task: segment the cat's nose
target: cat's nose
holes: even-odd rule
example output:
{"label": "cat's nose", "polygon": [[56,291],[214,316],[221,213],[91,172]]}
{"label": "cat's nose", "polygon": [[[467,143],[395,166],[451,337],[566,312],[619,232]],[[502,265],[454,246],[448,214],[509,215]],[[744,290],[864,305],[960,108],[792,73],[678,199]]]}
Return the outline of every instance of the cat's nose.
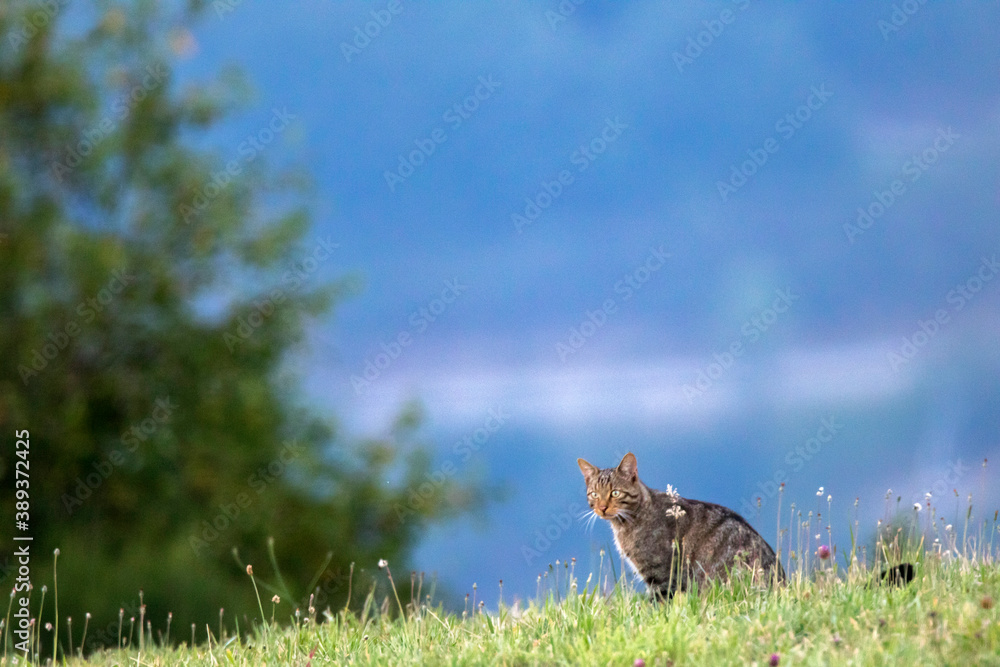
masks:
{"label": "cat's nose", "polygon": [[600,510],[603,514],[604,513],[607,511],[608,507],[608,505],[600,505]]}

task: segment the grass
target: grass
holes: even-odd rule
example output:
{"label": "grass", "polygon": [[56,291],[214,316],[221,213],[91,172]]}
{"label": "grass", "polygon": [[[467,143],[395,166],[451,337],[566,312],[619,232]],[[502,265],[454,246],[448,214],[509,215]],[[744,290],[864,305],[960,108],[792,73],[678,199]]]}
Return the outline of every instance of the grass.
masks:
{"label": "grass", "polygon": [[[996,512],[992,521],[970,523],[971,506],[962,526],[938,525],[933,508],[878,522],[882,539],[870,550],[856,546],[857,520],[846,533],[851,547],[840,555],[828,553],[820,509],[803,514],[791,505],[778,523],[786,526],[775,535],[784,561],[788,564],[789,584],[774,589],[762,587],[745,575],[653,605],[626,577],[617,578],[611,561],[602,557],[598,573],[578,578],[574,562],[551,565],[534,600],[526,604],[503,604],[502,581],[497,610],[486,610],[474,598],[461,614],[448,612],[420,589],[398,589],[389,564],[381,561],[379,586],[370,588],[360,611],[326,611],[311,608],[295,614],[284,624],[274,621],[280,601],[261,599],[251,567],[247,584],[257,592],[260,617],[231,635],[221,622],[214,633],[210,627],[197,628],[203,644],[163,641],[171,634],[152,627],[142,606],[136,627],[132,620],[121,619],[119,650],[102,650],[85,658],[75,649],[72,622],[67,618],[66,645],[51,627],[33,635],[35,663],[40,652],[59,644],[59,664],[100,666],[194,665],[1000,665],[1000,565],[991,538],[999,532]],[[875,585],[885,563],[915,562],[917,577],[906,587]],[[25,664],[16,660],[9,628],[11,617],[0,618],[0,665]],[[75,647],[83,647],[86,628]]]}
{"label": "grass", "polygon": [[[875,574],[859,566],[846,575],[827,568],[806,576],[794,572],[789,586],[763,591],[744,578],[692,594],[679,594],[669,603],[654,605],[622,579],[603,593],[598,585],[567,576],[561,591],[550,591],[526,607],[501,605],[496,612],[446,613],[440,604],[406,602],[391,594],[379,601],[370,593],[361,612],[328,614],[320,624],[313,615],[281,628],[269,620],[242,635],[215,638],[199,646],[164,646],[153,639],[151,628],[129,648],[65,660],[67,665],[307,665],[334,664],[370,665],[403,664],[589,664],[632,665],[640,658],[648,665],[769,664],[775,655],[779,664],[934,665],[1000,665],[1000,566],[992,561],[925,554],[918,566],[918,576],[909,586],[898,588],[870,585]],[[13,652],[7,647],[1,664],[12,664]]]}

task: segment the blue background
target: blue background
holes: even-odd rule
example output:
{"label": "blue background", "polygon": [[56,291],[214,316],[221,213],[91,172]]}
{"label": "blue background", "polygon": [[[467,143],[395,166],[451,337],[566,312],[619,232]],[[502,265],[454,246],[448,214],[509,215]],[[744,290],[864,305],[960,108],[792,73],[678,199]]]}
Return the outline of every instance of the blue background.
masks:
{"label": "blue background", "polygon": [[[985,459],[1000,454],[1000,282],[997,278],[1000,129],[998,8],[992,4],[587,2],[431,3],[367,3],[314,1],[213,3],[176,72],[181,82],[207,79],[229,63],[242,67],[256,87],[253,102],[213,137],[222,165],[280,109],[296,118],[262,154],[271,164],[301,164],[314,174],[315,236],[340,245],[310,280],[361,276],[366,288],[311,328],[309,346],[288,360],[288,369],[304,378],[310,402],[358,436],[383,433],[408,400],[421,400],[427,417],[422,434],[458,479],[495,482],[506,489],[485,515],[430,529],[414,558],[414,567],[437,573],[451,594],[463,594],[476,581],[491,605],[497,580],[504,579],[505,595],[531,596],[539,573],[557,558],[577,557],[585,571],[611,542],[607,525],[585,531],[577,515],[586,507],[577,456],[608,467],[632,450],[647,484],[740,509],[774,543],[776,474],[787,483],[784,502],[816,510],[818,486],[832,496],[832,539],[842,546],[854,516],[868,532],[885,512],[887,487],[908,507],[933,491],[948,522],[964,510],[968,492],[992,511],[1000,498]],[[390,188],[386,175],[435,137],[434,149]],[[485,426],[492,408],[506,417],[475,450],[455,445]],[[550,202],[537,196],[565,169],[573,177]],[[530,224],[517,226],[528,198],[546,206]],[[411,336],[393,359],[381,355],[404,331]],[[826,418],[840,426],[830,439],[813,441]],[[643,268],[655,248],[670,254],[654,271]],[[598,140],[610,119],[620,127],[611,141]],[[367,363],[386,366],[361,387]],[[781,291],[791,296],[782,312],[770,311]],[[859,207],[873,212],[866,229],[857,226]],[[626,300],[625,276],[643,283]],[[438,303],[448,280],[462,288]],[[559,534],[539,551],[538,533]]]}

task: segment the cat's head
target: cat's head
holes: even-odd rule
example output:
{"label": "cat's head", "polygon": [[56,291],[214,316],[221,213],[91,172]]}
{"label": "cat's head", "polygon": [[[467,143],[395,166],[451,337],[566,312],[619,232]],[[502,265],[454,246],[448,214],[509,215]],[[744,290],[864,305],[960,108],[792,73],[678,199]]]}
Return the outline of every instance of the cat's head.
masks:
{"label": "cat's head", "polygon": [[636,457],[631,453],[627,453],[616,468],[599,469],[581,458],[578,463],[587,485],[587,497],[589,505],[598,516],[604,519],[627,518],[636,510],[641,498],[641,483],[638,478]]}

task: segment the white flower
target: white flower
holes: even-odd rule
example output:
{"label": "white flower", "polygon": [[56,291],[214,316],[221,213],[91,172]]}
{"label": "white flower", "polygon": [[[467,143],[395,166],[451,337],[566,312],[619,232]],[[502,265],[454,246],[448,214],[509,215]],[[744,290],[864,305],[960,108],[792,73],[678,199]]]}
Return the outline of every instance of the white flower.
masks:
{"label": "white flower", "polygon": [[679,500],[680,496],[678,492],[672,485],[668,484],[665,492],[669,499],[674,501]]}
{"label": "white flower", "polygon": [[946,532],[947,531],[951,531],[953,527],[951,524],[947,524],[945,527]]}
{"label": "white flower", "polygon": [[384,569],[388,564],[386,560],[381,558],[378,562],[378,566],[380,569]]}
{"label": "white flower", "polygon": [[671,518],[678,519],[685,515],[687,513],[678,505],[674,505],[665,511],[666,516]]}
{"label": "white flower", "polygon": [[921,511],[922,507],[920,503],[919,502],[915,502],[917,503],[914,503],[914,510],[918,512]]}
{"label": "white flower", "polygon": [[925,494],[925,500],[931,500],[932,496],[933,495],[929,492],[928,492],[926,493]]}
{"label": "white flower", "polygon": [[824,487],[820,486],[818,490],[816,495],[821,497],[823,495],[824,491]]}

